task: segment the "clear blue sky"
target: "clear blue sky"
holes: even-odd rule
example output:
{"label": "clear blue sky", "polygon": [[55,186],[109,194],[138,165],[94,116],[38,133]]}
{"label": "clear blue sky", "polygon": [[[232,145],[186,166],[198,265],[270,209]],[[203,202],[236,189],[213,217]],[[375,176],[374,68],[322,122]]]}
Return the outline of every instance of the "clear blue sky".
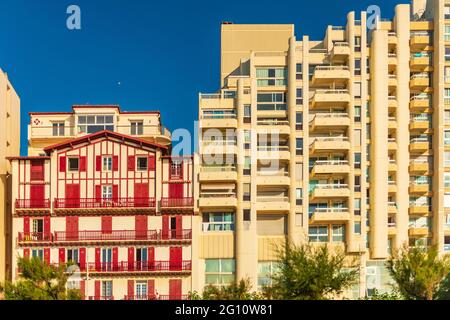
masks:
{"label": "clear blue sky", "polygon": [[[10,79],[21,98],[22,124],[22,154],[26,154],[28,111],[70,111],[73,104],[120,104],[123,110],[133,111],[150,110],[160,110],[164,124],[170,129],[183,128],[193,131],[193,122],[198,116],[198,92],[215,92],[219,87],[220,45],[220,25],[222,21],[231,21],[235,23],[295,23],[297,37],[306,34],[315,40],[322,39],[327,24],[344,25],[348,11],[357,11],[357,16],[371,4],[380,5],[382,17],[392,17],[395,5],[400,1],[386,0],[316,0],[302,1],[298,0],[156,1],[132,0],[0,0],[0,67],[9,74]],[[66,27],[66,8],[72,4],[80,5],[82,13],[82,31],[69,31]],[[405,0],[399,3],[409,3]]]}

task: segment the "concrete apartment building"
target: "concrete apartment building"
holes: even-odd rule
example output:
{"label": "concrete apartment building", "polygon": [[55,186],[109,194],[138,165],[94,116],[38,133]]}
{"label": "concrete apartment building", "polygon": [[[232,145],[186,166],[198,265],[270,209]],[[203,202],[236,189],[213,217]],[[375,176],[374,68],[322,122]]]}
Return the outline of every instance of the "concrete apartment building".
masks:
{"label": "concrete apartment building", "polygon": [[15,156],[20,154],[20,99],[9,80],[7,74],[0,69],[0,126],[1,130],[0,139],[0,281],[4,281],[10,277],[11,268],[11,210],[12,210],[10,201],[11,193],[11,185],[12,181],[10,164],[6,157],[11,156]]}
{"label": "concrete apartment building", "polygon": [[206,284],[222,284],[249,276],[256,287],[268,283],[268,277],[276,267],[276,247],[289,240],[295,243],[326,243],[343,249],[349,257],[361,262],[360,283],[346,294],[353,297],[363,296],[374,288],[383,291],[388,289],[389,278],[384,264],[391,251],[406,243],[412,246],[437,245],[442,254],[450,251],[450,1],[438,0],[414,1],[410,4],[398,4],[392,20],[380,20],[372,30],[367,27],[370,16],[365,12],[348,14],[346,26],[328,26],[323,40],[315,41],[306,36],[296,38],[293,25],[270,25],[222,24],[220,90],[213,94],[199,94],[199,227],[199,245],[193,247],[200,263],[193,270],[193,288],[200,288]]}
{"label": "concrete apartment building", "polygon": [[193,195],[194,168],[192,156],[171,157],[171,133],[162,126],[159,112],[122,112],[118,106],[91,106],[73,106],[72,112],[56,113],[31,113],[28,131],[29,156],[23,157],[9,157],[12,166],[13,240],[11,247],[13,259],[12,278],[16,280],[20,272],[15,256],[39,257],[48,263],[56,265],[71,261],[78,265],[79,271],[70,282],[81,290],[87,300],[183,299],[191,289],[191,249],[194,206]]}

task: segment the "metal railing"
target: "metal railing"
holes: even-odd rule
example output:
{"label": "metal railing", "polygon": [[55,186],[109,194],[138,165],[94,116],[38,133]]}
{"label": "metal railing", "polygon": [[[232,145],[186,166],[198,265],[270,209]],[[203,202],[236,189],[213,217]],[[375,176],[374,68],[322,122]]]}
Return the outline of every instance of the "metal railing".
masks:
{"label": "metal railing", "polygon": [[50,207],[50,199],[16,199],[15,204],[15,208],[18,209],[49,209]]}
{"label": "metal railing", "polygon": [[349,69],[349,67],[347,66],[326,66],[320,65],[322,66],[317,66],[315,67],[315,71],[329,71],[344,70],[348,71]]}
{"label": "metal railing", "polygon": [[194,205],[194,198],[192,197],[175,198],[171,198],[163,197],[165,198],[161,198],[161,207],[165,208],[182,207],[193,207]]}
{"label": "metal railing", "polygon": [[237,168],[236,166],[202,166],[200,171],[203,172],[236,172]]}
{"label": "metal railing", "polygon": [[317,160],[319,161],[315,161],[314,164],[316,166],[334,165],[348,165],[349,163],[349,161],[347,160]]}
{"label": "metal railing", "polygon": [[324,208],[316,208],[314,209],[314,213],[328,213],[332,214],[339,213],[345,213],[349,212],[349,209],[344,207],[339,207],[335,208],[331,207],[328,207]]}
{"label": "metal railing", "polygon": [[53,236],[51,233],[47,232],[20,232],[18,235],[18,242],[49,242],[53,241]]}
{"label": "metal railing", "polygon": [[346,189],[348,188],[348,184],[318,184],[314,186],[314,189]]}
{"label": "metal railing", "polygon": [[156,207],[156,203],[155,198],[117,198],[107,199],[87,198],[71,199],[57,198],[54,202],[54,209],[71,209],[112,208],[152,208]]}
{"label": "metal railing", "polygon": [[262,202],[266,202],[264,203],[271,202],[289,202],[289,197],[285,196],[257,196],[257,201]]}
{"label": "metal railing", "polygon": [[257,123],[259,125],[289,125],[289,121],[287,120],[258,120]]}
{"label": "metal railing", "polygon": [[347,89],[316,89],[314,95],[319,94],[349,94],[349,90]]}
{"label": "metal railing", "polygon": [[149,272],[172,271],[190,271],[192,267],[191,260],[187,260],[183,261],[131,261],[109,262],[92,262],[86,263],[86,266],[90,272]]}

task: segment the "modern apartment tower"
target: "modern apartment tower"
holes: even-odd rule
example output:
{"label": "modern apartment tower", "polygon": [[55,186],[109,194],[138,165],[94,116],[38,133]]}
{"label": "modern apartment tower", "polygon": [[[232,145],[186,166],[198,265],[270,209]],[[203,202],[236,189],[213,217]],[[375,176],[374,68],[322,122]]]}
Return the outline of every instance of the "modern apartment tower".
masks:
{"label": "modern apartment tower", "polygon": [[12,181],[10,164],[6,157],[11,156],[16,156],[20,154],[20,99],[9,80],[7,74],[0,69],[0,126],[1,130],[0,139],[0,282],[11,278],[11,228],[12,224],[11,213],[11,201],[10,203]]}
{"label": "modern apartment tower", "polygon": [[384,264],[390,253],[406,244],[410,246],[436,245],[442,254],[450,250],[450,1],[439,0],[415,1],[410,4],[397,4],[393,20],[375,19],[365,12],[349,12],[346,26],[328,26],[323,39],[317,42],[306,36],[296,39],[293,25],[251,25],[222,23],[220,91],[213,94],[199,94],[199,212],[202,225],[193,257],[198,256],[198,266],[193,269],[193,288],[199,289],[208,284],[221,284],[246,277],[251,279],[255,287],[265,284],[276,266],[276,248],[287,240],[297,244],[308,242],[329,243],[331,247],[340,247],[348,256],[361,262],[360,284],[346,294],[355,297],[361,296],[375,288],[382,291],[388,289],[389,280]]}

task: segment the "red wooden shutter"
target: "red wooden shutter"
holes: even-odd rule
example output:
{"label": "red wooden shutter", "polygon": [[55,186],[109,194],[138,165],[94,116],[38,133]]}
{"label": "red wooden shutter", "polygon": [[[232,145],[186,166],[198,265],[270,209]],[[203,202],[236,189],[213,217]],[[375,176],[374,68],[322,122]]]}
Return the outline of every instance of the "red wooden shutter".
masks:
{"label": "red wooden shutter", "polygon": [[129,249],[128,247],[128,270],[130,271],[134,270],[134,247],[130,247]]}
{"label": "red wooden shutter", "polygon": [[164,239],[168,239],[169,235],[169,216],[166,216],[166,215],[162,217],[162,238]]}
{"label": "red wooden shutter", "polygon": [[70,208],[78,208],[80,204],[80,185],[78,184],[67,184],[65,188],[66,202],[66,206]]}
{"label": "red wooden shutter", "polygon": [[45,185],[41,184],[39,185],[31,185],[30,188],[30,201],[32,205],[37,207],[38,208],[43,208],[44,206],[45,200],[44,202],[45,196]]}
{"label": "red wooden shutter", "polygon": [[151,171],[155,171],[156,167],[156,159],[154,155],[150,155],[148,158],[148,170]]}
{"label": "red wooden shutter", "polygon": [[66,172],[66,158],[65,156],[61,156],[59,159],[59,171],[62,172]]}
{"label": "red wooden shutter", "polygon": [[95,267],[97,271],[100,271],[101,269],[101,252],[100,248],[95,248]]}
{"label": "red wooden shutter", "polygon": [[128,171],[135,171],[135,156],[128,156],[127,167],[128,167]]}
{"label": "red wooden shutter", "polygon": [[169,299],[172,300],[181,300],[182,284],[182,280],[180,279],[173,279],[169,280]]}
{"label": "red wooden shutter", "polygon": [[182,268],[182,248],[180,247],[171,247],[170,250],[170,263],[169,261],[170,266],[170,270],[181,270]]}
{"label": "red wooden shutter", "polygon": [[81,156],[79,159],[79,171],[82,172],[86,172],[86,158],[85,156]]}
{"label": "red wooden shutter", "polygon": [[116,201],[117,202],[119,198],[119,186],[117,185],[113,185],[113,198],[112,196],[113,201]]}
{"label": "red wooden shutter", "polygon": [[59,263],[61,264],[65,263],[65,248],[60,248],[59,251]]}
{"label": "red wooden shutter", "polygon": [[148,240],[147,238],[148,220],[147,216],[136,216],[135,219],[135,226],[136,238],[140,240]]}
{"label": "red wooden shutter", "polygon": [[118,270],[118,249],[119,248],[115,247],[113,249],[113,270]]}
{"label": "red wooden shutter", "polygon": [[102,233],[105,234],[111,234],[112,232],[112,217],[110,216],[103,216],[102,219]]}
{"label": "red wooden shutter", "polygon": [[149,184],[147,183],[135,183],[134,186],[134,200],[136,205],[139,206],[143,207],[147,207],[149,203]]}
{"label": "red wooden shutter", "polygon": [[79,251],[80,256],[79,257],[80,267],[81,271],[85,271],[86,269],[86,248],[80,248]]}
{"label": "red wooden shutter", "polygon": [[50,248],[45,248],[44,251],[44,260],[49,266],[50,264]]}
{"label": "red wooden shutter", "polygon": [[155,248],[153,247],[149,247],[148,250],[148,262],[149,270],[151,271],[155,269]]}
{"label": "red wooden shutter", "polygon": [[79,238],[79,217],[75,216],[74,217],[68,216],[66,218],[66,240],[72,241],[80,239]]}
{"label": "red wooden shutter", "polygon": [[155,284],[153,278],[152,280],[148,280],[148,289],[147,287],[148,296],[151,298],[149,299],[154,299],[155,293]]}
{"label": "red wooden shutter", "polygon": [[102,171],[102,157],[100,156],[96,156],[96,171],[98,172]]}
{"label": "red wooden shutter", "polygon": [[102,198],[102,186],[100,185],[96,185],[95,188],[95,194],[96,202],[101,202]]}
{"label": "red wooden shutter", "polygon": [[127,289],[128,300],[134,300],[134,280],[128,280],[128,291]]}
{"label": "red wooden shutter", "polygon": [[24,250],[23,248],[23,257],[25,258],[29,258],[30,256],[30,250],[29,248],[25,248]]}
{"label": "red wooden shutter", "polygon": [[117,156],[113,156],[113,171],[118,171],[119,169],[119,157]]}
{"label": "red wooden shutter", "polygon": [[42,160],[32,160],[30,164],[30,180],[33,181],[40,181],[44,180],[44,161]]}
{"label": "red wooden shutter", "polygon": [[96,280],[95,283],[95,295],[94,299],[97,300],[99,300],[101,296],[101,292],[100,287],[101,289],[101,284],[99,280]]}
{"label": "red wooden shutter", "polygon": [[23,224],[23,230],[24,234],[29,234],[30,232],[30,217],[24,217]]}
{"label": "red wooden shutter", "polygon": [[86,285],[85,280],[81,280],[80,285],[80,289],[83,301],[84,300],[86,299],[86,291],[85,293],[86,289]]}
{"label": "red wooden shutter", "polygon": [[181,215],[177,215],[179,216],[176,216],[176,237],[177,239],[181,239],[182,237],[182,230],[183,232],[182,225],[182,221],[183,217]]}
{"label": "red wooden shutter", "polygon": [[47,216],[45,217],[44,218],[44,235],[45,239],[50,239],[51,229],[51,218]]}

